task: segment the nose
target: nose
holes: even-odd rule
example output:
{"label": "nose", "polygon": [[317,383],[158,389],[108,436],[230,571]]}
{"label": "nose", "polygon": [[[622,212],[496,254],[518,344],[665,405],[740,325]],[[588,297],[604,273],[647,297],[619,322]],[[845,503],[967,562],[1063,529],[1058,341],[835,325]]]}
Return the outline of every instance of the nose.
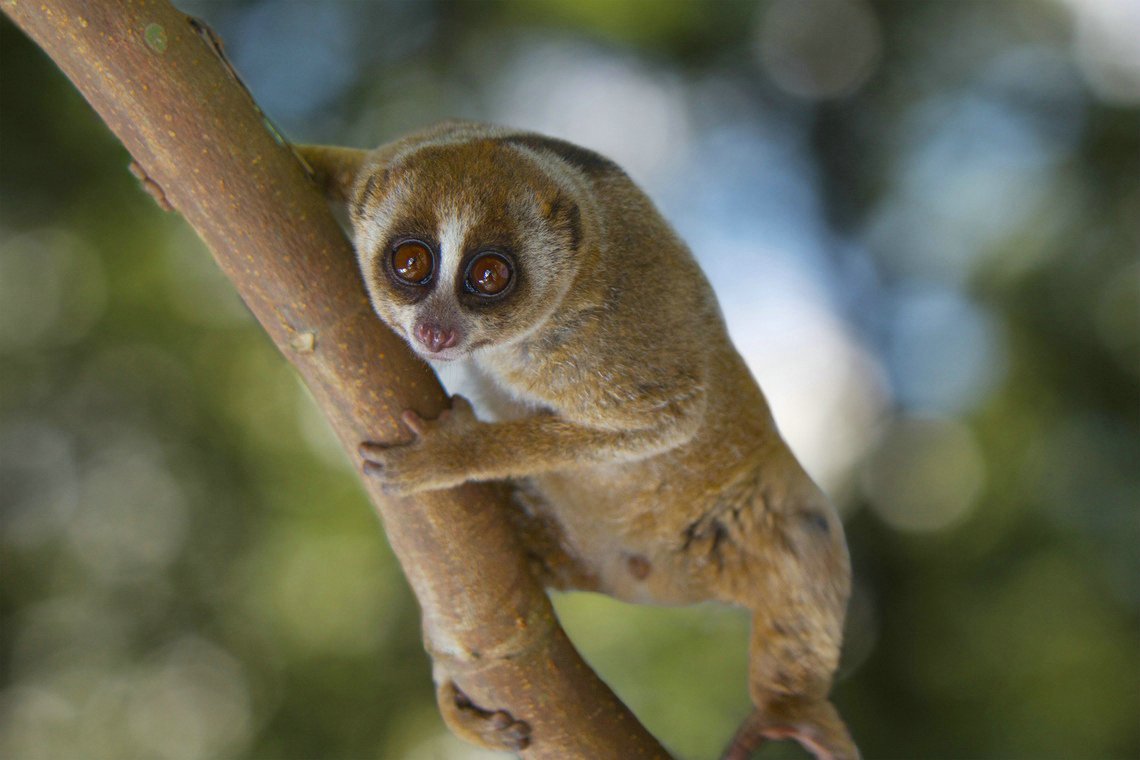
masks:
{"label": "nose", "polygon": [[415,338],[430,352],[434,353],[456,345],[458,341],[458,333],[453,329],[444,328],[436,323],[418,323],[414,330]]}

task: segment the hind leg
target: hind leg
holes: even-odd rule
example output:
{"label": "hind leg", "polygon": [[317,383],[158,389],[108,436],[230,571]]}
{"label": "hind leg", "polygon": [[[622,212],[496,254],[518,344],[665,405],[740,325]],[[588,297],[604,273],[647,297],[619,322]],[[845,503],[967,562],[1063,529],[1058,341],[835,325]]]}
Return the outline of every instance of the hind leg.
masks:
{"label": "hind leg", "polygon": [[526,554],[532,573],[545,587],[565,591],[573,590],[599,591],[599,584],[596,574],[582,563],[568,548],[561,525],[554,519],[543,498],[531,485],[524,481],[511,483],[510,501],[512,505],[509,516]]}
{"label": "hind leg", "polygon": [[850,585],[848,556],[838,520],[825,502],[804,500],[785,512],[776,512],[766,507],[739,508],[708,515],[687,532],[687,546],[713,559],[705,562],[706,578],[723,600],[750,608],[753,614],[749,664],[749,684],[755,710],[743,724],[724,756],[732,760],[746,760],[753,750],[768,740],[795,739],[820,760],[855,760],[860,755],[828,695],[839,658],[843,622]]}
{"label": "hind leg", "polygon": [[811,594],[790,593],[778,604],[764,605],[754,613],[750,657],[750,692],[756,708],[737,733],[726,757],[742,760],[768,740],[795,739],[819,760],[857,760],[859,753],[844,723],[828,698],[833,674],[838,664],[842,618],[809,601]]}

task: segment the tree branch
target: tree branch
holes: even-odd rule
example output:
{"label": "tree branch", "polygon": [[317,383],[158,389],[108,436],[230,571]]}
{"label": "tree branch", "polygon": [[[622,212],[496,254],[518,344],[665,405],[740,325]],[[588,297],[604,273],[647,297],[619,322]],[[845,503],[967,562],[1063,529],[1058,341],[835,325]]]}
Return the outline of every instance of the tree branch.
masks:
{"label": "tree branch", "polygon": [[[446,397],[430,370],[378,321],[368,305],[348,244],[320,194],[213,47],[203,28],[165,2],[118,0],[2,0],[3,10],[49,54],[131,152],[147,190],[179,211],[196,230],[279,349],[299,371],[351,457],[359,441],[405,436],[397,417],[406,407],[432,418],[441,411]],[[668,757],[660,746],[582,660],[558,624],[546,595],[527,570],[526,560],[508,524],[503,489],[474,485],[406,500],[386,499],[366,477],[365,486],[382,519],[390,542],[421,605],[426,643],[437,667],[456,683],[477,711],[504,711],[529,725],[531,742],[523,755],[535,758]]]}

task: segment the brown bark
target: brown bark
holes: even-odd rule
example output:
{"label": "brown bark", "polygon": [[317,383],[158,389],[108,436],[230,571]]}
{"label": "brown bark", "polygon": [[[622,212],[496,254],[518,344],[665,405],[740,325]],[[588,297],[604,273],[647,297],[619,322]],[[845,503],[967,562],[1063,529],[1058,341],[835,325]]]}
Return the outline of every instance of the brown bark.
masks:
{"label": "brown bark", "polygon": [[[0,7],[51,56],[130,151],[148,190],[178,210],[201,236],[273,341],[300,373],[352,458],[358,441],[393,439],[407,434],[396,420],[406,407],[434,418],[446,399],[431,371],[370,312],[348,244],[313,184],[188,17],[164,2],[120,0],[2,0]],[[524,556],[507,522],[501,490],[475,485],[406,500],[389,499],[364,477],[365,486],[382,519],[391,544],[420,603],[428,649],[478,709],[503,710],[531,727],[531,744],[522,754],[535,758],[628,758],[668,756],[629,711],[583,662],[556,621],[546,595],[527,570]]]}

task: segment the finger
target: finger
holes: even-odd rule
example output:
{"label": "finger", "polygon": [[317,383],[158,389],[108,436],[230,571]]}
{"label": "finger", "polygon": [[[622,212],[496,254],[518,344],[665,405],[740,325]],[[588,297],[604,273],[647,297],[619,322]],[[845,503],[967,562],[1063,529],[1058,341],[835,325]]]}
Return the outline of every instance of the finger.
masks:
{"label": "finger", "polygon": [[426,428],[426,421],[415,412],[411,410],[406,410],[401,414],[401,419],[406,426],[416,435],[422,435]]}
{"label": "finger", "polygon": [[358,455],[363,459],[367,461],[380,462],[386,452],[390,447],[390,445],[376,442],[363,442],[358,445],[357,450]]}

